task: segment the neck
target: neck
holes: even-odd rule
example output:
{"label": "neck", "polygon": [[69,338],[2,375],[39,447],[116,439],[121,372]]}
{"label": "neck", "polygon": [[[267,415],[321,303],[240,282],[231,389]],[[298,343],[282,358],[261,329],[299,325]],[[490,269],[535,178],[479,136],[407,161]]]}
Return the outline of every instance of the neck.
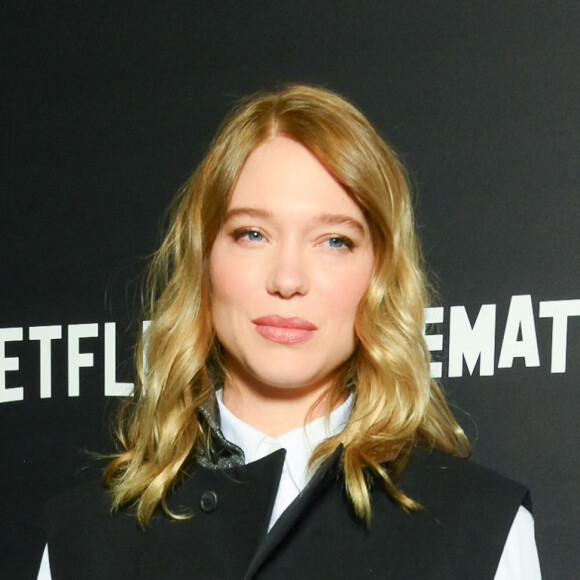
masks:
{"label": "neck", "polygon": [[325,383],[319,386],[306,388],[281,388],[255,384],[250,387],[229,377],[225,381],[222,398],[223,402],[231,412],[244,422],[270,437],[276,438],[322,416],[325,410],[324,397],[329,385]]}

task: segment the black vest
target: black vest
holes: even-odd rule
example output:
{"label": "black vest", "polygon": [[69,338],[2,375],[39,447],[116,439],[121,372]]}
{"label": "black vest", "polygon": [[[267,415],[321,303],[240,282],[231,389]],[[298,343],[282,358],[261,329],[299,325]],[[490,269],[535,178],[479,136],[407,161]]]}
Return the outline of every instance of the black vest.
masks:
{"label": "black vest", "polygon": [[520,505],[529,501],[525,487],[468,461],[437,453],[415,452],[397,485],[423,506],[419,512],[407,513],[397,506],[377,484],[371,491],[372,521],[369,528],[353,515],[338,469],[339,453],[317,473],[307,488],[286,511],[268,534],[267,528],[284,459],[283,450],[254,463],[227,469],[196,468],[174,491],[167,502],[171,510],[194,515],[185,521],[174,521],[159,513],[145,530],[140,529],[129,510],[110,515],[108,494],[97,482],[81,487],[51,503],[48,509],[48,540],[52,580],[245,579],[360,579],[373,578],[405,580],[493,580],[512,521]]}

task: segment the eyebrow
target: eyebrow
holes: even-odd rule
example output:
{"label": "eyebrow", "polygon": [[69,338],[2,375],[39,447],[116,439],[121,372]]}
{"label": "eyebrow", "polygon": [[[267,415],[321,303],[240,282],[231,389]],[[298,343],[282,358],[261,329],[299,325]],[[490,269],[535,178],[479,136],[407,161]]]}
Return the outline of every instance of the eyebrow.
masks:
{"label": "eyebrow", "polygon": [[[355,230],[364,236],[367,231],[363,224],[359,221],[353,218],[343,214],[335,214],[325,213],[317,217],[315,221],[328,225],[344,225]],[[273,217],[272,213],[268,211],[256,208],[248,207],[241,207],[228,210],[224,217],[223,224],[234,218],[240,216],[246,216],[250,217],[268,219]]]}
{"label": "eyebrow", "polygon": [[322,214],[317,221],[329,225],[344,225],[350,227],[355,230],[359,232],[361,235],[365,235],[366,231],[365,227],[357,220],[348,216],[340,214]]}
{"label": "eyebrow", "polygon": [[223,222],[225,223],[231,219],[240,215],[245,216],[260,218],[271,218],[272,216],[271,212],[255,208],[248,207],[232,208],[226,212]]}

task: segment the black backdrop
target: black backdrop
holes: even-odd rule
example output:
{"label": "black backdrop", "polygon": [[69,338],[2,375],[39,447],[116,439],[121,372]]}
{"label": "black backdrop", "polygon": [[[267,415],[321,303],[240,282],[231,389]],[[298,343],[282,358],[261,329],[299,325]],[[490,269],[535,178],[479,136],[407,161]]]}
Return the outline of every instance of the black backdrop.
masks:
{"label": "black backdrop", "polygon": [[575,423],[580,400],[576,378],[580,369],[579,147],[580,143],[580,6],[575,0],[458,2],[446,1],[191,2],[187,3],[41,1],[2,1],[0,14],[2,83],[0,130],[1,259],[0,378],[0,578],[34,578],[43,543],[38,517],[44,501],[86,477],[87,451],[110,450],[107,421],[125,381],[129,381],[135,278],[159,238],[159,219],[171,196],[194,167],[223,114],[237,97],[289,80],[326,85],[355,101],[407,160],[417,191],[418,219],[426,253],[439,290],[432,343],[442,381],[475,445],[474,458],[530,485],[535,503],[536,533],[545,578],[575,579],[580,569],[580,503],[576,498],[580,480],[580,441]]}

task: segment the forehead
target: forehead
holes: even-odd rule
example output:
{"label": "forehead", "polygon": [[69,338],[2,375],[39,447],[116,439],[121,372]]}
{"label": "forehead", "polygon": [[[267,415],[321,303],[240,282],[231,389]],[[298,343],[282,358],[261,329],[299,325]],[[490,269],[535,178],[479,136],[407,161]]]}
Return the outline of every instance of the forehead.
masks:
{"label": "forehead", "polygon": [[258,207],[270,210],[279,209],[293,214],[297,211],[310,212],[340,212],[364,220],[362,211],[348,193],[334,178],[311,152],[301,144],[287,137],[275,136],[260,144],[248,157],[240,173],[229,203],[228,210],[244,207]]}

